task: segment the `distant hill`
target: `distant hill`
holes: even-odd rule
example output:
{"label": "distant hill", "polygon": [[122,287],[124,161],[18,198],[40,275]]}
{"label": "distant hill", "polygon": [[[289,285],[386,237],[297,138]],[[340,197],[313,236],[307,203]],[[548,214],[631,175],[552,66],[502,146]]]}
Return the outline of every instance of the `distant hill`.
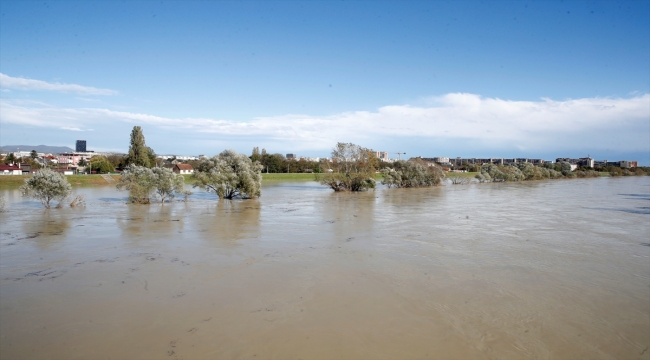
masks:
{"label": "distant hill", "polygon": [[0,145],[0,147],[3,151],[7,152],[24,151],[28,151],[35,150],[40,153],[54,153],[52,154],[71,152],[75,151],[74,149],[64,146],[58,146],[36,145],[38,146],[30,145]]}

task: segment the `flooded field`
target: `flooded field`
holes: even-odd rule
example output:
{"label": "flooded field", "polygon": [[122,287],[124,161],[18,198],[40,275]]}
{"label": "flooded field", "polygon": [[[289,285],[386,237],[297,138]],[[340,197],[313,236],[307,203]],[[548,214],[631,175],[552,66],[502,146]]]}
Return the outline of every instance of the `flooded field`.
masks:
{"label": "flooded field", "polygon": [[87,207],[44,210],[39,203],[20,198],[17,191],[2,191],[8,199],[8,210],[0,215],[0,359],[335,359],[650,359],[650,176],[437,187],[432,189],[381,189],[361,194],[335,193],[315,183],[281,183],[265,186],[260,200],[220,201],[199,191],[186,203],[125,205],[124,194],[108,186],[77,190],[86,195]]}

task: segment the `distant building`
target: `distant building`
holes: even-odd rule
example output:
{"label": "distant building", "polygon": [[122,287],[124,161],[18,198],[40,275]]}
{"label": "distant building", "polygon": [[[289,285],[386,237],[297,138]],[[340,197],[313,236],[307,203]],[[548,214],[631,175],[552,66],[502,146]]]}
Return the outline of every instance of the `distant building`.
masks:
{"label": "distant building", "polygon": [[638,162],[636,161],[631,161],[621,160],[620,163],[620,167],[623,168],[634,168],[638,167]]}
{"label": "distant building", "polygon": [[23,173],[20,164],[0,164],[0,175],[22,175]]}
{"label": "distant building", "polygon": [[[157,155],[156,158],[166,161],[169,159],[173,159],[179,161],[188,161],[199,160],[199,157],[193,156],[187,156],[167,155]],[[199,156],[203,156],[205,155],[201,155]]]}
{"label": "distant building", "polygon": [[386,152],[376,151],[375,154],[377,158],[383,161],[387,161],[389,159],[388,152]]}
{"label": "distant building", "polygon": [[77,140],[76,143],[76,152],[85,152],[87,151],[86,144],[86,140]]}
{"label": "distant building", "polygon": [[24,175],[27,175],[31,173],[31,165],[28,163],[21,163],[19,164],[18,164],[22,171],[23,176]]}
{"label": "distant building", "polygon": [[173,171],[178,174],[192,174],[194,171],[193,167],[189,164],[177,164],[173,166]]}
{"label": "distant building", "polygon": [[296,159],[296,155],[292,153],[288,153],[287,155],[286,153],[286,159]]}
{"label": "distant building", "polygon": [[595,165],[595,160],[589,157],[585,157],[587,158],[580,158],[578,163],[576,163],[580,166],[584,166],[593,168]]}
{"label": "distant building", "polygon": [[572,165],[576,165],[579,167],[589,167],[593,168],[595,164],[594,160],[588,156],[589,157],[581,158],[557,158],[556,161],[557,163],[562,162],[566,162]]}
{"label": "distant building", "polygon": [[57,164],[65,164],[75,166],[77,166],[80,160],[89,161],[93,154],[86,152],[84,153],[62,153],[57,156]]}

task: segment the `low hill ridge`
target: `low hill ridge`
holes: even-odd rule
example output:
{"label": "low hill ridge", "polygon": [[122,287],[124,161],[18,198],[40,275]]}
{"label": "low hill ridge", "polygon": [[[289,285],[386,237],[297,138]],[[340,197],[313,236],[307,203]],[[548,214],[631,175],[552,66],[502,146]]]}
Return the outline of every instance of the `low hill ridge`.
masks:
{"label": "low hill ridge", "polygon": [[0,145],[0,149],[4,152],[28,151],[35,150],[40,153],[54,153],[52,154],[61,153],[72,152],[76,150],[66,146],[57,146],[39,145],[33,146],[35,145]]}

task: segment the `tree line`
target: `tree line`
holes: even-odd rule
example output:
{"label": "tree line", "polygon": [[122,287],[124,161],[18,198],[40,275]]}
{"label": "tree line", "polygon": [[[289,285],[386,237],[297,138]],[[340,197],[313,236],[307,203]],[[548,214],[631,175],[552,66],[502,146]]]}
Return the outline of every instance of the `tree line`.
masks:
{"label": "tree line", "polygon": [[[388,187],[405,188],[426,187],[440,185],[446,176],[440,166],[424,162],[420,159],[400,160],[390,164],[382,163],[370,149],[351,143],[337,143],[331,153],[331,161],[302,162],[312,167],[306,169],[316,173],[316,180],[335,191],[363,191],[376,188],[376,173],[382,173],[381,183]],[[214,193],[221,199],[247,199],[261,196],[262,171],[266,168],[270,172],[271,165],[278,172],[286,163],[288,173],[292,169],[291,164],[301,164],[300,161],[288,160],[279,154],[271,155],[254,147],[251,157],[227,149],[216,156],[199,160],[191,177],[193,187]],[[135,126],[131,133],[129,152],[121,161],[125,164],[120,181],[116,184],[117,190],[129,190],[129,202],[149,205],[154,198],[162,204],[180,195],[187,197],[192,193],[184,188],[185,178],[166,167],[154,167],[156,160],[154,151],[146,145],[141,127]],[[480,182],[502,182],[581,177],[598,177],[599,173],[591,169],[580,169],[572,172],[570,163],[560,162],[536,166],[530,163],[507,165],[486,164],[480,167],[476,179]],[[20,188],[23,195],[40,200],[46,208],[50,208],[52,201],[59,201],[58,207],[72,194],[71,186],[64,175],[48,169],[41,169]],[[628,175],[646,175],[644,168],[638,168],[634,171],[610,169],[611,176]],[[77,196],[69,206],[83,205],[83,198]],[[95,160],[99,168],[105,160]]]}

